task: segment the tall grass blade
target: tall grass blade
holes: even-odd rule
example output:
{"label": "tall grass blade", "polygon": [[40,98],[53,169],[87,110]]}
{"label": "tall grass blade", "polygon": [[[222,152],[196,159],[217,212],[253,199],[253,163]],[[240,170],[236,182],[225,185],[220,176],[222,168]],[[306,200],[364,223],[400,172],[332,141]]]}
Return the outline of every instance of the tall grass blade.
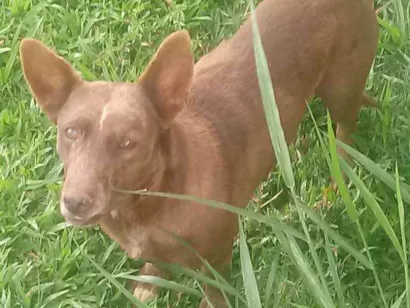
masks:
{"label": "tall grass blade", "polygon": [[161,264],[161,268],[167,269],[175,273],[182,274],[198,281],[202,283],[207,284],[236,297],[238,297],[242,302],[246,302],[244,298],[241,295],[238,290],[233,287],[225,282],[212,279],[208,276],[201,273],[188,268],[185,268],[177,265],[171,264]]}
{"label": "tall grass blade", "polygon": [[406,291],[406,308],[410,308],[410,287],[409,280],[408,263],[407,248],[405,228],[405,217],[403,201],[402,199],[399,178],[399,173],[397,163],[396,164],[396,190],[398,206],[399,217],[400,225],[401,236],[402,242],[402,246],[404,254],[404,260],[403,262],[405,279]]}
{"label": "tall grass blade", "polygon": [[326,233],[324,234],[325,240],[325,245],[326,245],[325,249],[327,257],[329,261],[329,268],[334,284],[337,296],[339,300],[339,306],[345,308],[347,307],[346,302],[345,302],[342,289],[340,279],[338,272],[336,263],[334,258],[333,253],[330,247],[330,242],[328,237]]}
{"label": "tall grass blade", "polygon": [[285,182],[288,188],[293,188],[295,184],[288,148],[285,138],[284,132],[280,120],[279,113],[276,102],[269,69],[262,43],[256,19],[255,9],[253,0],[249,0],[251,12],[254,48],[257,74],[262,100],[271,140],[279,168],[282,173]]}
{"label": "tall grass blade", "polygon": [[239,221],[239,229],[240,251],[240,256],[242,273],[248,307],[257,308],[262,308],[258,287],[254,273],[252,262],[250,256],[248,247],[246,241],[245,235],[243,229],[242,223],[243,222]]}
{"label": "tall grass blade", "polygon": [[14,35],[11,43],[12,49],[11,53],[6,63],[3,74],[3,83],[7,83],[11,74],[12,70],[13,67],[18,55],[19,49],[18,39],[20,38],[20,32],[23,24],[19,24]]}
{"label": "tall grass blade", "polygon": [[302,274],[304,276],[308,286],[310,287],[311,291],[315,298],[322,307],[337,307],[333,303],[331,298],[327,297],[327,292],[324,292],[323,287],[317,277],[317,276],[310,267],[308,262],[304,256],[299,246],[295,240],[292,236],[287,236],[288,244],[289,242],[289,247],[292,252],[293,258]]}
{"label": "tall grass blade", "polygon": [[405,12],[404,6],[402,0],[392,0],[395,12],[395,14],[397,18],[398,27],[400,30],[401,39],[405,42],[408,38],[407,37],[406,29],[407,25],[408,22],[406,21]]}
{"label": "tall grass blade", "polygon": [[333,239],[334,241],[348,252],[357,260],[363,265],[368,268],[372,268],[372,264],[365,256],[352,246],[340,235],[326,223],[322,220],[316,212],[306,206],[302,206],[303,210],[312,221]]}
{"label": "tall grass blade", "polygon": [[[290,189],[295,200],[296,195],[294,191],[295,183],[294,176],[290,159],[289,152],[283,129],[281,125],[278,107],[277,107],[269,69],[259,32],[253,1],[250,1],[251,11],[255,59],[257,74],[266,120],[270,135],[271,140],[278,164],[286,185]],[[322,284],[322,289],[331,303],[330,295],[320,261],[310,237],[303,214],[298,207],[299,216],[304,232],[308,241],[309,247]],[[302,263],[296,263],[300,266]]]}
{"label": "tall grass blade", "polygon": [[365,201],[365,202],[372,211],[382,227],[390,239],[400,257],[404,261],[404,254],[398,238],[385,214],[384,213],[379,204],[363,182],[345,161],[341,159],[341,165],[344,171],[360,191]]}
{"label": "tall grass blade", "polygon": [[[378,165],[370,159],[355,149],[338,140],[337,141],[337,145],[339,146],[361,164],[369,171],[374,175],[378,177],[384,184],[390,188],[395,191],[396,187],[395,180],[393,176],[388,173],[384,170]],[[400,184],[402,196],[403,200],[410,205],[410,186],[402,182]]]}
{"label": "tall grass blade", "polygon": [[271,267],[267,280],[265,289],[264,300],[264,307],[268,307],[268,306],[272,292],[275,281],[275,276],[278,265],[279,259],[280,254],[277,254],[274,259],[271,265]]}
{"label": "tall grass blade", "polygon": [[327,122],[329,143],[331,158],[331,171],[334,178],[338,186],[340,194],[343,201],[347,208],[347,212],[350,217],[353,221],[358,221],[358,214],[352,199],[349,193],[344,180],[343,179],[336,147],[336,140],[335,135],[332,128],[332,124],[329,112],[328,111],[327,118]]}
{"label": "tall grass blade", "polygon": [[407,292],[406,289],[395,302],[391,307],[392,308],[400,308],[401,306],[402,301]]}
{"label": "tall grass blade", "polygon": [[331,159],[323,137],[319,129],[319,128],[309,104],[307,104],[307,108],[309,112],[309,114],[313,122],[317,137],[318,137],[320,146],[321,146],[323,153],[330,169],[331,169]]}
{"label": "tall grass blade", "polygon": [[175,199],[183,201],[188,201],[209,206],[215,208],[221,209],[249,218],[253,219],[271,226],[276,230],[281,230],[284,232],[292,234],[294,237],[307,242],[306,237],[302,233],[295,229],[283,223],[272,217],[254,212],[241,208],[236,207],[222,202],[215,201],[202,199],[194,196],[169,193],[158,192],[142,190],[132,191],[118,189],[114,189],[115,191],[124,193],[158,197]]}
{"label": "tall grass blade", "polygon": [[[293,228],[286,225],[269,216],[263,215],[229,205],[224,203],[202,199],[192,196],[158,192],[149,192],[144,190],[138,191],[117,190],[115,191],[126,193],[160,197],[194,202],[216,208],[222,209],[253,219],[271,226],[274,229],[275,233],[279,230],[306,242],[308,242],[306,236]],[[324,231],[338,244],[349,252],[354,257],[365,266],[369,268],[369,261],[328,225],[311,210],[305,206],[301,205],[306,214]]]}
{"label": "tall grass blade", "polygon": [[[364,245],[365,250],[368,258],[368,264],[372,270],[376,285],[381,297],[384,307],[387,308],[387,304],[381,284],[368,247],[363,231],[360,224],[359,219],[357,219],[356,224],[360,237]],[[317,124],[309,106],[308,105],[308,109],[311,117],[314,123],[315,129],[320,142],[320,144],[330,169],[332,169],[332,163],[327,150],[324,139],[323,139]],[[314,219],[316,214],[312,211],[311,219]],[[329,228],[331,232],[334,230]],[[334,134],[331,128],[333,136]]]}
{"label": "tall grass blade", "polygon": [[331,299],[330,293],[323,269],[322,264],[320,260],[316,250],[316,246],[311,238],[305,219],[305,216],[302,210],[303,205],[296,194],[294,190],[295,189],[291,189],[293,199],[296,205],[300,221],[305,234],[308,240],[309,250],[311,254],[319,276],[322,286],[323,292],[325,292],[327,298]]}

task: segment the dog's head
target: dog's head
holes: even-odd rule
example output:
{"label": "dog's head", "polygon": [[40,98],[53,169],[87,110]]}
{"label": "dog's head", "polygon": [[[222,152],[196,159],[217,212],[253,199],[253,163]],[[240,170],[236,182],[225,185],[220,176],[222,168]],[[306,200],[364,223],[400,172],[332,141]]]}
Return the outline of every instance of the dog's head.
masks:
{"label": "dog's head", "polygon": [[152,181],[161,151],[160,146],[161,135],[171,123],[183,106],[192,80],[194,60],[191,50],[189,34],[185,31],[179,31],[170,35],[161,45],[145,71],[135,83],[89,82],[83,81],[68,63],[38,41],[33,39],[22,39],[20,52],[24,75],[32,93],[41,109],[58,127],[57,150],[64,166],[65,179],[61,194],[61,211],[66,220],[77,225],[93,224],[123,203],[125,197],[112,188],[131,190],[142,189]]}

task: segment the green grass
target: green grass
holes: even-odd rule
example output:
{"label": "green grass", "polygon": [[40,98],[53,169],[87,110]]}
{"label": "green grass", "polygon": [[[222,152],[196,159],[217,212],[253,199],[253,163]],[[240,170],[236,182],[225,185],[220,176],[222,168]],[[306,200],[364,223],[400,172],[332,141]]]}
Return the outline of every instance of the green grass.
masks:
{"label": "green grass", "polygon": [[[410,307],[408,256],[410,188],[406,185],[410,179],[410,64],[410,4],[404,0],[377,1],[377,7],[384,6],[379,14],[380,34],[378,54],[368,82],[368,90],[379,102],[379,110],[365,110],[361,112],[355,148],[365,156],[355,155],[357,164],[351,169],[335,155],[335,140],[325,111],[318,101],[311,105],[312,118],[308,112],[300,128],[299,138],[289,151],[289,165],[285,153],[281,160],[281,174],[275,171],[262,186],[247,211],[241,211],[244,230],[235,246],[230,286],[225,281],[213,282],[225,291],[234,307]],[[176,1],[169,7],[164,0],[67,0],[63,1],[3,0],[0,4],[0,307],[131,307],[126,280],[137,276],[140,262],[131,260],[97,228],[73,229],[66,226],[58,210],[58,194],[61,181],[61,165],[55,153],[55,129],[35,105],[23,79],[18,57],[18,46],[21,38],[32,35],[53,47],[71,62],[89,80],[135,80],[163,39],[174,30],[185,28],[190,31],[197,58],[216,46],[220,40],[233,34],[250,11],[247,0],[231,1]],[[146,306],[153,307],[195,307],[200,301],[202,276],[192,271],[176,269],[179,274],[175,282],[155,281],[175,291],[164,290],[158,300]],[[328,188],[330,175],[338,175],[341,167],[351,179],[338,197]],[[226,205],[211,203],[210,205],[235,210]],[[268,99],[270,94],[268,82],[264,87]]]}

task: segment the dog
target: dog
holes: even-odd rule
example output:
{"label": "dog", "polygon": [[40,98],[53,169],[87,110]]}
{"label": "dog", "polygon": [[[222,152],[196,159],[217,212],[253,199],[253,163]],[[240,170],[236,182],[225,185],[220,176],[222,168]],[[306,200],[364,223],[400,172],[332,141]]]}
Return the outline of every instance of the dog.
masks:
{"label": "dog", "polygon": [[[172,263],[209,273],[198,258],[170,234],[174,234],[185,240],[218,271],[228,276],[234,238],[239,230],[237,216],[233,213],[193,202],[143,195],[123,193],[119,190],[146,190],[188,195],[227,203],[241,208],[246,207],[255,189],[276,164],[263,109],[256,71],[251,21],[249,17],[234,36],[226,40],[195,63],[189,33],[185,30],[175,31],[164,40],[142,74],[136,82],[84,81],[69,63],[39,41],[32,38],[23,38],[20,47],[21,62],[25,79],[39,107],[58,128],[57,151],[64,165],[64,181],[61,193],[61,213],[70,224],[88,226],[96,223],[133,258],[147,260],[140,274],[168,277],[169,273],[154,263],[159,262]],[[351,135],[356,129],[358,113],[362,106],[375,105],[373,99],[364,92],[365,84],[377,51],[378,25],[371,0],[264,0],[256,9],[256,17],[270,70],[281,121],[288,145],[295,139],[299,125],[306,111],[306,100],[314,96],[321,98],[337,125],[337,138],[346,143],[351,143]],[[206,284],[201,307],[227,307],[221,292]],[[159,292],[156,286],[138,282],[133,294],[141,301],[149,300]]]}

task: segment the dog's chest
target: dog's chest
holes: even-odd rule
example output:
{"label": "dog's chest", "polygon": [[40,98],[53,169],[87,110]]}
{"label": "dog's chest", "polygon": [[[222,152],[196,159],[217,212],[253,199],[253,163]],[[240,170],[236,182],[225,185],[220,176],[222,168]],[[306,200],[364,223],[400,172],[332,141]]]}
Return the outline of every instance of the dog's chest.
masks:
{"label": "dog's chest", "polygon": [[109,216],[100,221],[100,225],[103,231],[113,240],[119,243],[121,247],[130,257],[135,259],[144,258],[150,253],[150,247],[153,245],[152,240],[151,228],[138,224],[129,224],[117,213],[113,211]]}
{"label": "dog's chest", "polygon": [[[142,259],[154,261],[172,262],[177,253],[176,247],[177,243],[173,237],[172,237],[159,226],[157,221],[155,224],[153,220],[144,220],[142,221],[134,217],[134,219],[126,219],[131,217],[124,217],[124,213],[114,210],[106,217],[100,221],[101,229],[113,240],[119,243],[121,248],[133,259]],[[175,233],[180,236],[181,236],[179,228],[177,228],[171,233]]]}
{"label": "dog's chest", "polygon": [[145,258],[149,257],[150,252],[150,248],[153,244],[150,245],[148,232],[146,230],[142,230],[138,228],[137,230],[132,230],[128,236],[127,235],[126,243],[123,248],[131,258],[136,259]]}

